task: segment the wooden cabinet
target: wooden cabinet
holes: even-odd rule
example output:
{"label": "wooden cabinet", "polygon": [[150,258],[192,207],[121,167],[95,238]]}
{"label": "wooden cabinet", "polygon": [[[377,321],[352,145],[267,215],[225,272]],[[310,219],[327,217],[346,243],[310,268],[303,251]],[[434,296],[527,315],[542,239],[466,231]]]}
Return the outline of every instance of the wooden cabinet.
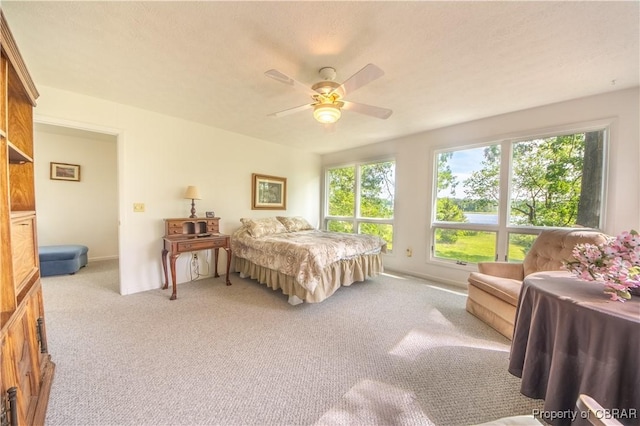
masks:
{"label": "wooden cabinet", "polygon": [[36,234],[35,215],[30,213],[22,214],[18,212],[12,214],[11,229],[11,240],[14,281],[18,296],[39,272],[38,268],[39,264],[38,260]]}
{"label": "wooden cabinet", "polygon": [[37,355],[35,346],[34,327],[32,327],[32,318],[28,301],[21,305],[19,313],[15,315],[16,319],[9,327],[8,337],[11,344],[11,348],[10,357],[15,363],[16,374],[15,378],[19,396],[18,401],[19,419],[25,419],[32,418],[30,411],[34,409],[36,405],[32,401],[38,394],[40,384],[39,377],[39,365],[36,359]]}
{"label": "wooden cabinet", "polygon": [[176,235],[185,236],[196,236],[206,234],[215,234],[219,233],[219,218],[194,219],[190,218],[173,218],[171,219],[165,219],[165,236],[171,236]]}
{"label": "wooden cabinet", "polygon": [[11,34],[3,13],[0,8],[0,242],[0,353],[1,359],[0,374],[0,415],[3,424],[18,425],[44,424],[49,394],[55,366],[52,362],[47,347],[44,310],[37,247],[33,146],[33,110],[38,94]]}

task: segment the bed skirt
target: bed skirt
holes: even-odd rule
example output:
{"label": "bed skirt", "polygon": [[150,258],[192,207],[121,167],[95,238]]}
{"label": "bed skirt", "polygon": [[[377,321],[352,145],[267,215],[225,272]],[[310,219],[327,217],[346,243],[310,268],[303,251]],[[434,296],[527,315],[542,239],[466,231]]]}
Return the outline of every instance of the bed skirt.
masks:
{"label": "bed skirt", "polygon": [[310,303],[318,303],[329,297],[341,286],[348,286],[355,282],[365,281],[369,277],[374,277],[383,272],[382,254],[378,253],[358,256],[352,259],[338,261],[328,266],[323,272],[315,291],[312,293],[297,283],[293,277],[265,267],[259,266],[243,258],[235,257],[235,271],[240,273],[244,277],[249,277],[275,290],[281,289],[284,294],[290,296],[290,304],[295,298]]}

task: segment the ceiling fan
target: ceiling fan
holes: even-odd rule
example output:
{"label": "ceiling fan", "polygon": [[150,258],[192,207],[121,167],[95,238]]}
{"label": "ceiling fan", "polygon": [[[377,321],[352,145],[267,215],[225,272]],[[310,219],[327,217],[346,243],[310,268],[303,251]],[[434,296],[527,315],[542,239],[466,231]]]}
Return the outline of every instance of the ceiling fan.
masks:
{"label": "ceiling fan", "polygon": [[393,111],[385,108],[347,101],[344,97],[359,88],[381,77],[384,73],[380,68],[373,64],[368,64],[341,84],[335,83],[336,71],[331,67],[323,67],[318,71],[323,80],[309,87],[277,70],[273,69],[266,71],[265,75],[275,80],[293,87],[308,94],[313,99],[311,103],[269,114],[271,116],[280,117],[308,109],[313,109],[313,117],[322,124],[332,124],[340,119],[342,109],[356,112],[382,119],[387,119]]}

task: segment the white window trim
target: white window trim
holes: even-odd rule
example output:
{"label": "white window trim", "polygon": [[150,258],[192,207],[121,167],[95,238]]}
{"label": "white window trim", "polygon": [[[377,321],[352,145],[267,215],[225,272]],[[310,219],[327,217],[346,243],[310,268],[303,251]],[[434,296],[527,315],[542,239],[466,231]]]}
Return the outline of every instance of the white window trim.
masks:
{"label": "white window trim", "polygon": [[[392,244],[395,244],[396,227],[395,223],[396,211],[396,202],[394,193],[394,207],[392,217],[388,219],[378,218],[366,218],[360,217],[360,186],[361,176],[360,166],[368,164],[384,162],[393,162],[397,167],[397,161],[395,157],[390,157],[386,156],[372,159],[353,161],[339,164],[327,165],[323,166],[323,179],[321,210],[321,228],[327,231],[327,221],[332,220],[351,222],[355,233],[358,233],[359,224],[366,223],[391,224],[394,229]],[[332,169],[343,168],[346,167],[355,167],[355,185],[356,189],[355,196],[354,217],[348,216],[332,216],[328,214],[328,202],[329,196],[328,171]]]}
{"label": "white window trim", "polygon": [[[427,263],[431,263],[459,269],[470,270],[476,270],[476,263],[459,264],[452,260],[435,257],[435,229],[463,229],[497,232],[496,251],[496,260],[506,260],[508,249],[508,239],[510,233],[538,234],[545,229],[553,229],[553,227],[517,226],[508,224],[510,205],[511,164],[512,148],[514,143],[564,134],[583,133],[603,130],[605,142],[603,156],[603,178],[601,184],[601,205],[599,229],[604,228],[606,221],[607,191],[609,168],[609,154],[612,129],[615,127],[616,118],[601,119],[506,134],[497,137],[480,139],[470,143],[436,147],[430,152],[433,169],[431,203],[432,214],[427,235],[428,240]],[[436,222],[437,179],[438,175],[437,158],[440,153],[484,147],[497,144],[501,148],[500,182],[508,182],[507,186],[500,184],[500,200],[508,200],[500,203],[498,213],[499,217],[498,225],[474,224],[446,222]],[[508,150],[507,155],[502,150]]]}

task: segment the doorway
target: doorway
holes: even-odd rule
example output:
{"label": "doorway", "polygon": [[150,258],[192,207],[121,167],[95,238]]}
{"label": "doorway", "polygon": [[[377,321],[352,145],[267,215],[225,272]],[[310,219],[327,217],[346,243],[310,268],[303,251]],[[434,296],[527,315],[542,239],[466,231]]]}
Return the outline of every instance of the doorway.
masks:
{"label": "doorway", "polygon": [[[34,125],[35,192],[36,196],[38,245],[80,244],[89,247],[89,266],[96,261],[119,259],[118,158],[118,135],[36,121]],[[72,166],[78,173],[77,180],[61,180],[52,175],[52,163]],[[113,290],[121,294],[119,286]]]}

